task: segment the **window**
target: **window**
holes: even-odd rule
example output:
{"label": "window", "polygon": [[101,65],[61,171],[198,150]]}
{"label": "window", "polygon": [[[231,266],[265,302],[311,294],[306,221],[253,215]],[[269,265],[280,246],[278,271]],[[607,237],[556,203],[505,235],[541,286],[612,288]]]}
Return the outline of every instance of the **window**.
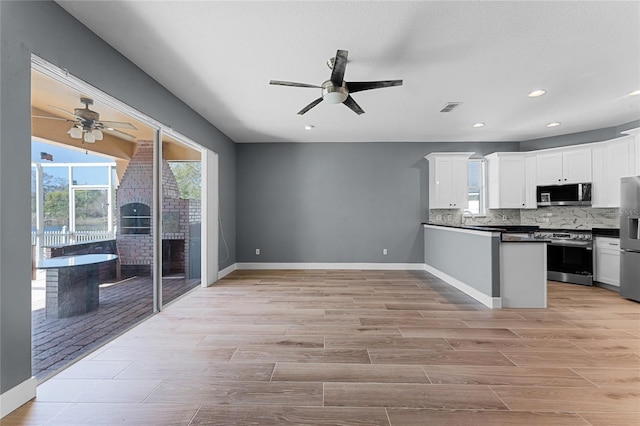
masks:
{"label": "window", "polygon": [[485,215],[485,165],[484,161],[481,159],[470,159],[468,162],[468,210],[474,215]]}

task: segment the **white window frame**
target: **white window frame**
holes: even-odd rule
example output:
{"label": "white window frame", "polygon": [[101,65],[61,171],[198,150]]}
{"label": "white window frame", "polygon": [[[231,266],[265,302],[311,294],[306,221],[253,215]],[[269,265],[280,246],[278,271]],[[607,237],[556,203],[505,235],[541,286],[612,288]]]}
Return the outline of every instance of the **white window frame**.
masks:
{"label": "white window frame", "polygon": [[[480,176],[478,180],[479,184],[477,188],[479,195],[479,213],[472,213],[468,211],[463,212],[463,215],[469,217],[482,217],[486,216],[486,164],[485,160],[481,158],[475,159],[468,159],[468,164],[476,163],[480,163]],[[470,199],[471,188],[469,185],[468,196]],[[467,171],[470,173],[470,170]]]}

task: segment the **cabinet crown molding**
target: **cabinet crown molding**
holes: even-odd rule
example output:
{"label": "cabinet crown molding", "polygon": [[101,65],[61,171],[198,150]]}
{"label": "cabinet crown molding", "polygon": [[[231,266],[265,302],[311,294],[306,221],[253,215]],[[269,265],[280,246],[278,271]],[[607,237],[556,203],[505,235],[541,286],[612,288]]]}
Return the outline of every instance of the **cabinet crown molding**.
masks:
{"label": "cabinet crown molding", "polygon": [[621,132],[621,134],[628,135],[636,135],[640,134],[640,127],[636,127],[638,128],[634,128],[626,130]]}
{"label": "cabinet crown molding", "polygon": [[434,152],[436,153],[431,153],[425,156],[424,158],[428,160],[432,158],[445,156],[450,157],[452,156],[468,158],[475,154],[475,152]]}

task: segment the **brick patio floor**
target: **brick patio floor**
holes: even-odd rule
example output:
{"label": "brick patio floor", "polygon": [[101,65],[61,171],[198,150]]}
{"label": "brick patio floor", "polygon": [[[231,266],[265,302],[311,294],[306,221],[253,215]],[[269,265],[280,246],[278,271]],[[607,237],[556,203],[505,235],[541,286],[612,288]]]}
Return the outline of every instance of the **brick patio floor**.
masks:
{"label": "brick patio floor", "polygon": [[[39,382],[51,376],[80,357],[94,350],[153,314],[152,302],[153,298],[151,277],[136,277],[114,284],[100,285],[100,305],[98,310],[82,315],[60,319],[45,319],[45,309],[41,307],[32,311],[32,373]],[[163,300],[165,305],[200,284],[200,279],[187,280],[180,277],[169,277],[163,280]],[[34,281],[34,307],[40,295],[39,288],[44,284]]]}

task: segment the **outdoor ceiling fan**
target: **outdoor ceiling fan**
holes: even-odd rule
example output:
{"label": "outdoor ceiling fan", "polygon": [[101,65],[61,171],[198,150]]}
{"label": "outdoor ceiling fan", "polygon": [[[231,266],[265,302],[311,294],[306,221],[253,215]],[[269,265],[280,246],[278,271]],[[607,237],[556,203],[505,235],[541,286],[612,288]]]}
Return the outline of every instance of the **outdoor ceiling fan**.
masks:
{"label": "outdoor ceiling fan", "polygon": [[61,120],[74,123],[67,133],[73,138],[78,139],[82,139],[89,144],[103,139],[103,131],[128,140],[134,141],[136,137],[116,129],[121,128],[138,130],[133,124],[125,122],[107,121],[100,121],[100,114],[88,107],[93,104],[93,100],[86,97],[81,97],[80,102],[85,105],[84,108],[75,108],[73,113],[52,105],[48,105],[71,116],[75,119],[70,119],[48,116],[34,116],[32,117],[56,120]]}
{"label": "outdoor ceiling fan", "polygon": [[330,79],[322,83],[320,86],[302,83],[273,80],[269,81],[271,85],[277,85],[310,88],[318,88],[322,90],[322,96],[315,100],[298,112],[299,115],[302,115],[323,101],[333,104],[343,103],[360,116],[364,111],[349,94],[354,92],[388,87],[399,86],[403,85],[403,80],[368,81],[366,82],[347,82],[343,80],[347,62],[348,51],[344,50],[337,50],[336,56],[328,60],[327,64],[332,71]]}

